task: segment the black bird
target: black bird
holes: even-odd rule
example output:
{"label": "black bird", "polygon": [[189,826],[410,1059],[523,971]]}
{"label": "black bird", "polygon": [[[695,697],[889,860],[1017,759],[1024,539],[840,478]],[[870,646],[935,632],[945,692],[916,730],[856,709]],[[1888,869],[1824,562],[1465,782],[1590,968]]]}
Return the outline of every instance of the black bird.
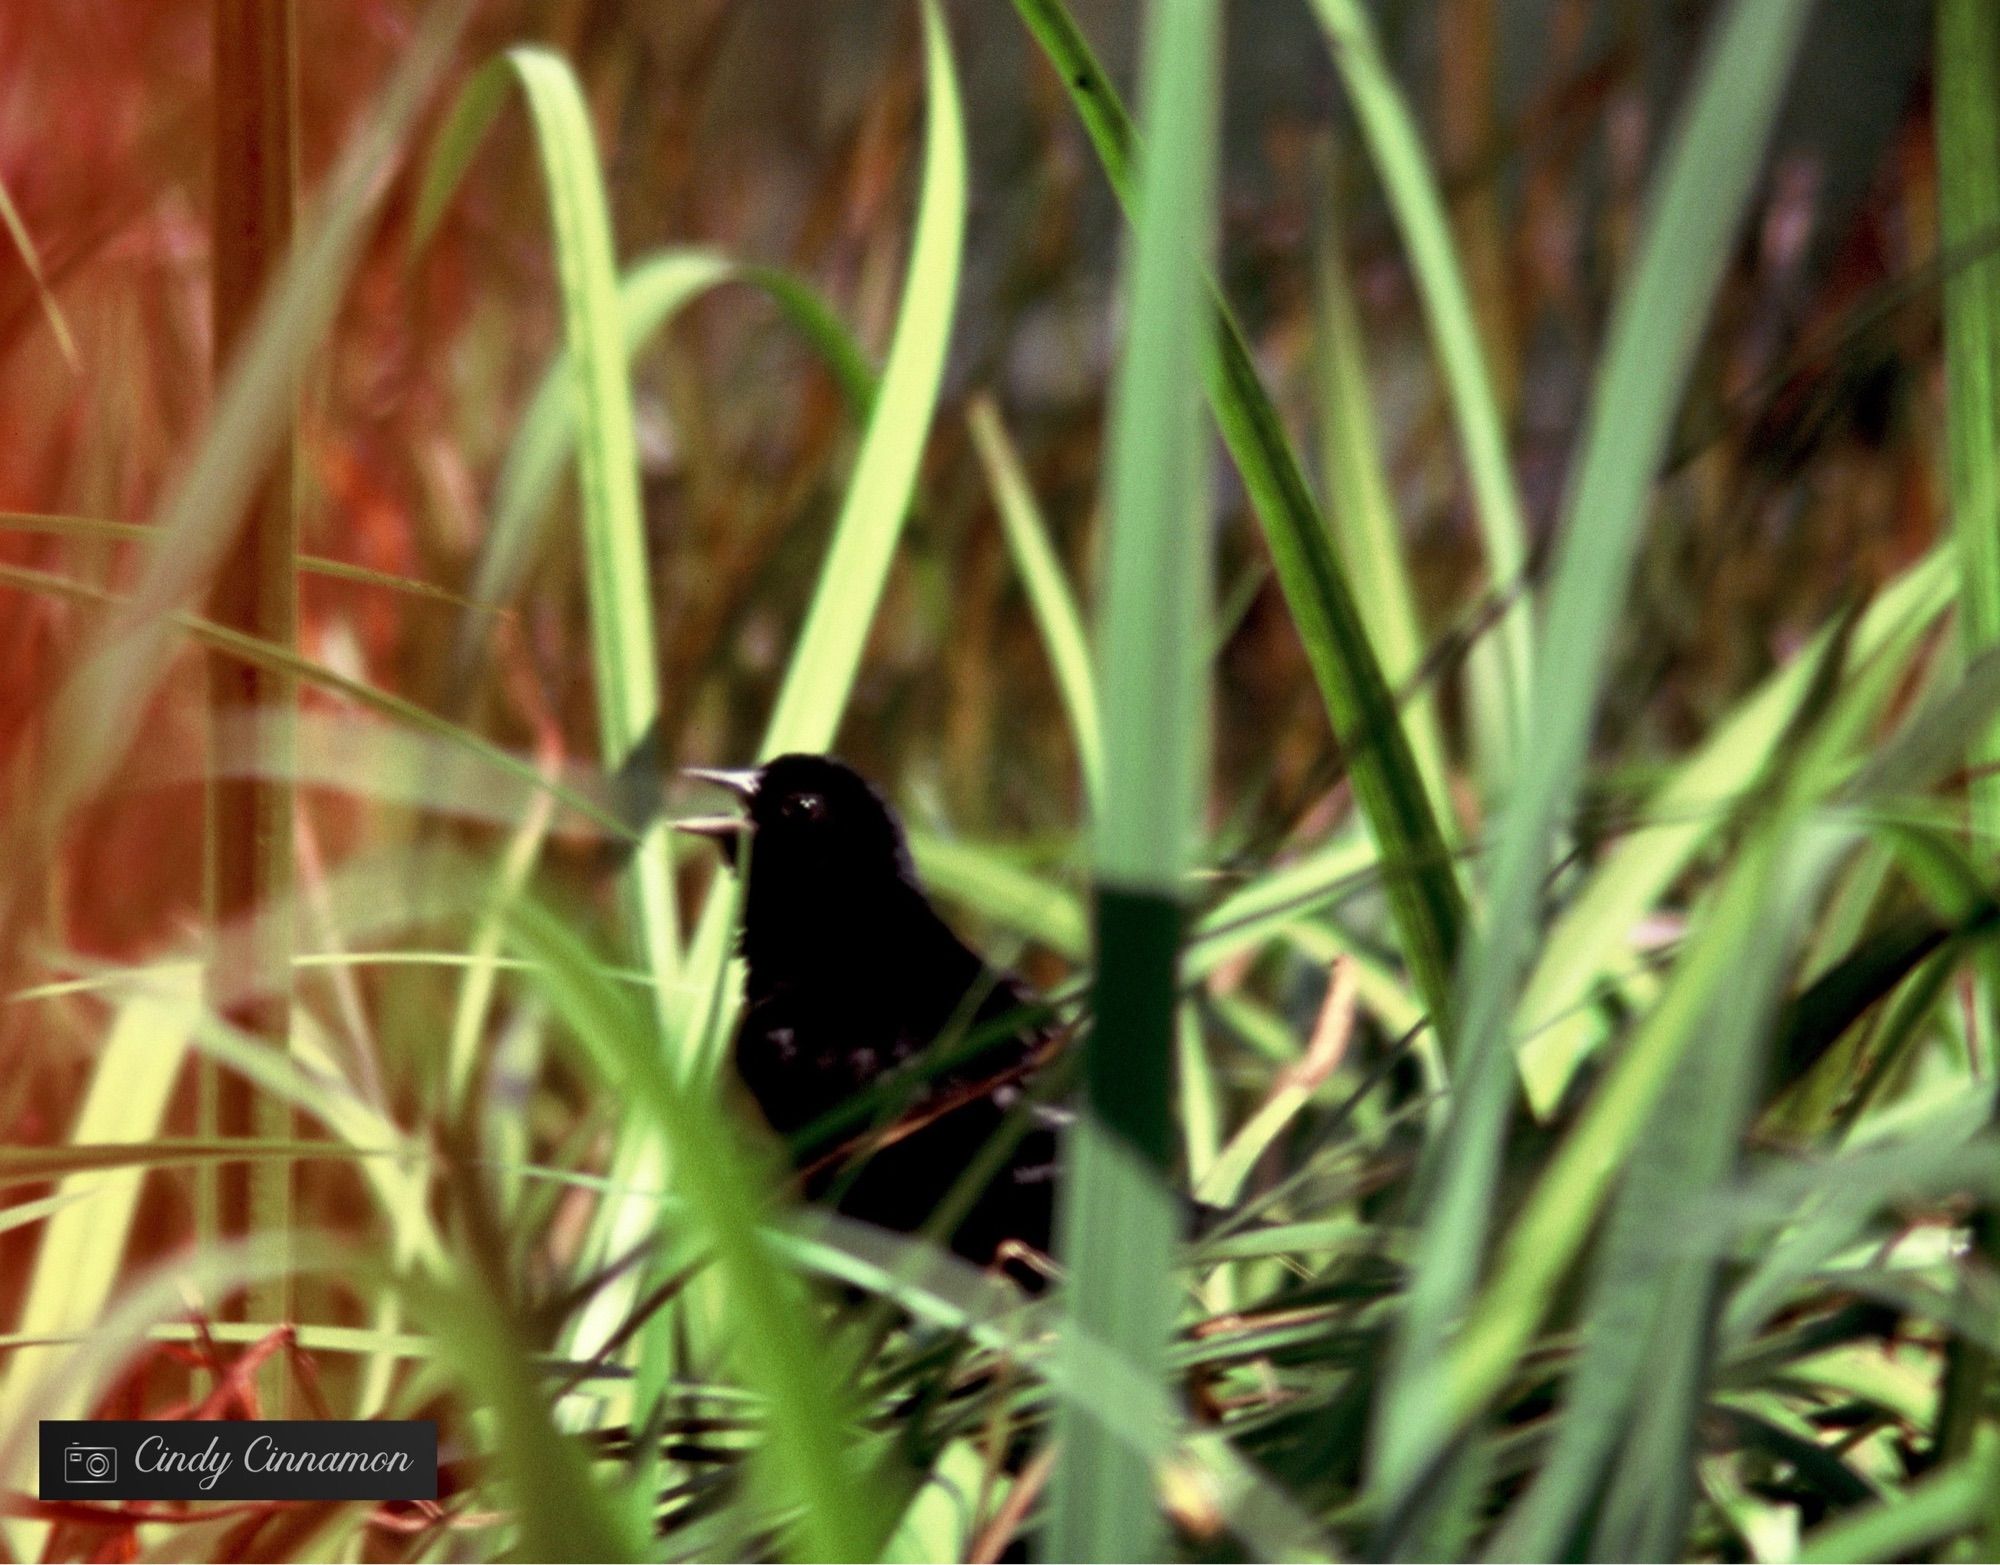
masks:
{"label": "black bird", "polygon": [[[688,774],[729,789],[745,801],[746,815],[680,822],[680,829],[718,839],[732,866],[747,873],[739,940],[746,967],[744,1006],[733,1047],[736,1071],[776,1133],[791,1139],[805,1194],[862,1221],[907,1233],[923,1226],[994,1137],[1060,1036],[1048,1010],[1019,977],[984,963],[939,916],[918,881],[901,825],[887,802],[853,769],[829,756],[791,753],[749,772],[690,769]],[[998,1265],[1032,1288],[1040,1282],[1017,1248],[1046,1254],[1050,1248],[1060,1115],[1035,1105],[1032,1121],[950,1234],[951,1248],[980,1266]],[[800,1133],[877,1087],[894,1117],[864,1115],[817,1145],[798,1146]]]}

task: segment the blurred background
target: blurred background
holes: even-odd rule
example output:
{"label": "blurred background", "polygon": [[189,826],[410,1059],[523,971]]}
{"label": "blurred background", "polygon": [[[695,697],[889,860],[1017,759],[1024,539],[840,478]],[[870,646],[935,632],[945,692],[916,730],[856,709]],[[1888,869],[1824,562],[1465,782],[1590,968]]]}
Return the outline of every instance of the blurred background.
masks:
{"label": "blurred background", "polygon": [[[1681,744],[1840,601],[1914,557],[1935,534],[1939,372],[1925,4],[1826,5],[1805,46],[1754,219],[1736,253],[1623,639],[1605,736],[1629,759]],[[975,391],[998,397],[1064,553],[1087,583],[1119,233],[1115,208],[1061,90],[1003,3],[952,6],[974,169],[964,291],[920,500],[841,743],[858,762],[964,826],[1033,836],[1072,825],[1079,796],[1055,698],[961,415]],[[53,0],[0,14],[10,91],[0,110],[0,170],[76,343],[67,360],[22,266],[0,267],[1,506],[143,520],[208,409],[207,7],[189,0],[143,7]],[[600,133],[621,254],[696,243],[792,267],[820,285],[879,353],[900,286],[923,98],[914,12],[863,0],[697,0],[666,6],[490,3],[480,7],[464,53],[540,38],[577,63]],[[1437,158],[1513,438],[1534,537],[1546,537],[1648,169],[1712,7],[1683,0],[1449,0],[1377,8]],[[467,582],[497,464],[561,330],[534,156],[522,121],[507,119],[420,267],[406,266],[398,197],[312,381],[303,449],[303,538],[313,552],[455,588]],[[636,395],[672,757],[723,764],[748,756],[815,570],[850,452],[836,386],[761,297],[729,289],[699,301],[638,364]],[[1457,448],[1402,253],[1356,144],[1328,54],[1304,5],[1238,0],[1228,10],[1223,259],[1228,290],[1300,440],[1313,439],[1313,243],[1331,173],[1366,326],[1378,414],[1427,630],[1443,641],[1485,591]],[[1227,796],[1295,813],[1316,783],[1323,722],[1238,493],[1223,499],[1223,602],[1236,611],[1217,705]],[[86,949],[127,953],[169,927],[199,886],[194,798],[113,799],[65,862],[64,918]],[[419,700],[434,700],[455,609],[348,583],[305,581],[305,650]],[[302,187],[310,191],[408,33],[416,7],[360,1],[300,12]],[[547,713],[584,713],[574,553],[551,549],[535,591],[500,634],[517,674],[481,721],[518,747],[527,690]],[[8,593],[0,747],[29,746],[67,610]],[[1074,11],[1127,87],[1138,6],[1093,0]],[[59,539],[4,536],[9,558],[31,564],[72,547]],[[155,713],[161,745],[189,742],[170,704]]]}

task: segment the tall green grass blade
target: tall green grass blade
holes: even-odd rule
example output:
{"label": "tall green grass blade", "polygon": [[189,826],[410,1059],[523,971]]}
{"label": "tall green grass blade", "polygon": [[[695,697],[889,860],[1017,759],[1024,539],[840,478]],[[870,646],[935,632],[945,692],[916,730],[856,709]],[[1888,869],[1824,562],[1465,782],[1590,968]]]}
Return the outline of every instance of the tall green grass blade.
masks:
{"label": "tall green grass blade", "polygon": [[[901,308],[852,477],[834,526],[833,536],[760,749],[760,756],[827,749],[838,729],[908,509],[939,391],[957,292],[968,196],[965,131],[949,34],[934,0],[924,0],[927,111],[922,183]],[[704,909],[690,969],[697,991],[719,996],[732,912],[719,897]],[[689,1051],[721,1032],[721,1016],[697,1009],[682,1021]]]}
{"label": "tall green grass blade", "polygon": [[[1357,603],[1391,689],[1400,690],[1418,675],[1427,651],[1377,423],[1365,334],[1349,278],[1341,226],[1330,197],[1322,196],[1314,262],[1317,314],[1314,324],[1324,487],[1335,540],[1356,590]],[[1433,694],[1426,688],[1404,707],[1412,751],[1429,789],[1433,810],[1446,833],[1453,835],[1444,741]]]}
{"label": "tall green grass blade", "polygon": [[1634,275],[1620,297],[1566,503],[1545,643],[1563,651],[1539,665],[1530,712],[1529,744],[1499,832],[1484,928],[1466,964],[1452,1116],[1424,1182],[1423,1218],[1410,1290],[1377,1412],[1371,1483],[1386,1512],[1408,1499],[1439,1451],[1448,1425],[1440,1382],[1445,1352],[1476,1281],[1486,1248],[1493,1190],[1515,1090],[1513,1034],[1516,993],[1532,948],[1551,845],[1579,785],[1593,713],[1609,664],[1608,649],[1624,600],[1648,501],[1713,293],[1757,169],[1808,5],[1804,0],[1739,0],[1721,16],[1659,173]]}
{"label": "tall green grass blade", "polygon": [[[1357,0],[1313,0],[1404,242],[1444,375],[1464,452],[1493,588],[1514,596],[1495,627],[1501,645],[1502,699],[1506,734],[1515,746],[1521,741],[1534,662],[1531,608],[1525,589],[1529,550],[1524,511],[1509,456],[1503,410],[1487,365],[1472,300],[1460,266],[1440,188],[1426,156],[1417,124],[1382,54],[1366,7]],[[1509,756],[1502,755],[1495,776],[1505,779]]]}
{"label": "tall green grass blade", "polygon": [[[1988,255],[1949,272],[1943,284],[1950,502],[1959,576],[1960,637],[1968,659],[2000,643],[2000,258]],[[1948,253],[1981,241],[2000,228],[2000,10],[1978,0],[1941,0],[1936,11],[1937,127],[1941,244]],[[2000,772],[1975,773],[1970,789],[1974,832],[1988,844],[2000,839]],[[2000,758],[2000,736],[1982,732],[1969,737],[1967,762],[1977,770]]]}
{"label": "tall green grass blade", "polygon": [[[1464,922],[1463,894],[1394,703],[1328,533],[1240,330],[1218,293],[1211,351],[1203,367],[1210,405],[1264,531],[1281,587],[1337,736],[1346,753],[1356,798],[1384,861],[1385,887],[1402,951],[1426,1007],[1449,1022],[1452,974]],[[1062,0],[1015,0],[1016,8],[1066,87],[1114,191],[1131,212],[1134,135],[1124,108]]]}
{"label": "tall green grass blade", "polygon": [[[1943,284],[1950,500],[1960,580],[1958,628],[1964,655],[1970,660],[2000,643],[2000,261],[1989,255],[1951,273]],[[2000,10],[1973,0],[1941,0],[1936,12],[1936,126],[1941,244],[1947,251],[1980,242],[2000,226]],[[1993,1364],[1985,1352],[1960,1339],[1952,1344],[1941,1423],[1941,1447],[1947,1458],[1966,1455],[1982,1413]],[[1990,726],[1967,735],[1970,823],[1982,864],[1989,869],[2000,856],[2000,735]],[[1979,985],[1984,1073],[1990,1077],[2000,1064],[2000,998],[1989,975]],[[1971,1223],[1976,1250],[1988,1263],[2000,1257],[2000,1215],[1987,1209]]]}
{"label": "tall green grass blade", "polygon": [[[836,733],[914,491],[918,466],[940,386],[956,296],[967,200],[964,127],[948,32],[933,0],[923,7],[928,96],[923,178],[902,305],[855,467],[814,594],[764,739],[762,754],[826,749]],[[724,992],[734,907],[730,896],[710,896],[691,945],[684,983],[665,992],[670,1036],[682,1067],[692,1075],[712,1069],[729,1008]],[[646,1231],[646,1214],[611,1204],[601,1210],[584,1254],[593,1262],[621,1252]],[[579,1318],[572,1340],[594,1345],[616,1323],[629,1294],[612,1288]],[[657,1146],[629,1139],[618,1149],[618,1176],[642,1184],[656,1169]]]}
{"label": "tall green grass blade", "polygon": [[967,198],[966,152],[957,83],[943,20],[927,0],[925,15],[926,75],[930,96],[925,135],[923,191],[911,247],[905,290],[869,424],[807,615],[767,727],[762,754],[824,749],[836,732],[910,502],[939,390],[957,294]]}
{"label": "tall green grass blade", "polygon": [[1080,611],[1019,458],[991,399],[982,397],[974,401],[967,418],[1013,556],[1043,640],[1077,750],[1088,800],[1094,809],[1101,796],[1103,763],[1095,674]]}
{"label": "tall green grass blade", "polygon": [[1071,1380],[1058,1411],[1059,1454],[1051,1488],[1050,1550],[1059,1559],[1108,1560],[1156,1558],[1164,1542],[1152,1488],[1166,1433],[1143,1400],[1135,1405],[1118,1387],[1128,1383],[1153,1398],[1163,1386],[1177,1291],[1170,1275],[1177,1215],[1163,1179],[1174,1151],[1171,1124],[1177,969],[1185,890],[1205,791],[1211,535],[1206,432],[1195,390],[1206,330],[1202,272],[1213,232],[1219,8],[1206,0],[1160,0],[1146,14],[1143,85],[1146,134],[1126,289],[1128,334],[1115,381],[1107,487],[1108,542],[1100,625],[1103,755],[1102,805],[1093,818],[1096,952],[1094,1026],[1084,1041],[1083,1111],[1070,1133],[1059,1249],[1069,1268],[1061,1352]]}
{"label": "tall green grass blade", "polygon": [[[465,89],[438,139],[418,200],[418,240],[428,232],[512,85],[521,92],[533,125],[546,190],[563,310],[570,401],[578,434],[578,474],[601,757],[608,772],[621,770],[655,727],[660,702],[651,574],[642,515],[625,333],[610,222],[591,121],[569,64],[545,49],[516,48],[489,63]],[[681,954],[665,824],[653,818],[624,869],[621,888],[631,935],[647,967],[669,982],[680,970]]]}

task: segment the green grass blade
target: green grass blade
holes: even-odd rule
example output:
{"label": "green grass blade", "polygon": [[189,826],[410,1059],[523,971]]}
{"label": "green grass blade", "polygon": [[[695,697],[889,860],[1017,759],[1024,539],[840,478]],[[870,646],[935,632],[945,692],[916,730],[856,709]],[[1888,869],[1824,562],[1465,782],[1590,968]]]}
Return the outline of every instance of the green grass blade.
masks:
{"label": "green grass blade", "polygon": [[[1949,273],[1943,287],[1950,505],[1960,578],[1958,627],[1963,654],[1971,660],[2000,643],[2000,261],[1990,255]],[[2000,10],[1976,0],[1942,0],[1936,11],[1936,123],[1940,244],[1949,252],[1980,243],[2000,225]],[[1941,1444],[1946,1458],[1966,1455],[1982,1412],[1993,1365],[1986,1353],[1961,1339],[1954,1341],[1947,1373]],[[2000,734],[1989,726],[1967,735],[1970,823],[1982,864],[1991,870],[2000,834]],[[2000,1065],[2000,999],[1988,973],[1978,985],[1985,1075]],[[2000,1254],[2000,1220],[1989,1210],[1972,1223],[1976,1247],[1989,1263]]]}
{"label": "green grass blade", "polygon": [[399,1289],[399,1299],[426,1327],[441,1363],[492,1420],[492,1461],[518,1532],[518,1551],[522,1558],[640,1561],[656,1557],[643,1514],[609,1494],[578,1443],[565,1437],[553,1424],[545,1376],[504,1308],[491,1276],[468,1275],[443,1284],[415,1278]]}
{"label": "green grass blade", "polygon": [[[922,185],[901,308],[850,484],[835,522],[833,537],[760,749],[764,758],[791,750],[824,751],[836,735],[912,498],[923,449],[940,387],[957,291],[968,195],[965,129],[948,31],[934,0],[924,0],[925,50],[928,99]],[[726,961],[731,911],[719,897],[704,909],[691,964],[694,993],[717,993]],[[696,1015],[683,1021],[683,1033],[695,1041],[721,1032],[719,1015]]]}
{"label": "green grass blade", "polygon": [[[765,736],[763,754],[828,748],[837,730],[914,492],[918,466],[940,386],[956,296],[967,200],[965,132],[948,31],[934,0],[925,0],[925,60],[929,99],[922,184],[902,304],[877,394],[819,580]],[[677,1060],[690,1077],[713,1069],[730,1004],[725,991],[734,908],[731,895],[712,895],[702,912],[681,984],[661,989]],[[612,1202],[601,1208],[584,1255],[599,1263],[640,1239],[649,1225],[645,1212]],[[593,1346],[621,1314],[623,1295],[612,1288],[578,1318],[571,1340]],[[655,1166],[657,1142],[627,1138],[615,1154],[615,1173],[638,1184]]]}
{"label": "green grass blade", "polygon": [[1088,800],[1094,809],[1101,796],[1103,763],[1095,675],[1080,611],[1017,453],[990,398],[981,397],[973,403],[967,418],[1014,559],[1038,625],[1076,745]]}
{"label": "green grass blade", "polygon": [[1102,807],[1093,817],[1096,950],[1094,1026],[1084,1041],[1082,1112],[1069,1134],[1058,1250],[1069,1268],[1060,1352],[1067,1376],[1056,1420],[1060,1453],[1051,1482],[1049,1546],[1054,1557],[1079,1560],[1154,1559],[1165,1542],[1152,1490],[1166,1432],[1157,1416],[1178,1292],[1171,1274],[1177,1214],[1163,1179],[1173,1156],[1172,1083],[1184,889],[1205,794],[1211,558],[1207,440],[1195,387],[1203,347],[1203,270],[1213,231],[1219,14],[1210,0],[1165,0],[1147,9],[1143,80],[1147,149],[1141,160],[1134,242],[1126,272],[1127,332],[1113,393],[1106,512],[1109,530],[1100,622],[1103,759]]}
{"label": "green grass blade", "polygon": [[[1381,853],[1392,916],[1418,991],[1434,1016],[1449,1018],[1453,969],[1465,919],[1462,891],[1399,716],[1329,535],[1240,329],[1217,293],[1215,337],[1204,371],[1211,408],[1259,519],[1297,632],[1348,760],[1357,802]],[[1133,132],[1123,106],[1062,0],[1015,0],[1017,10],[1063,82],[1118,198],[1131,211]]]}
{"label": "green grass blade", "polygon": [[[1968,659],[2000,643],[2000,258],[1989,255],[1951,270],[1943,282],[1950,504],[1959,573],[1960,637]],[[1977,243],[2000,228],[2000,10],[1982,0],[1942,0],[1937,9],[1937,126],[1941,244],[1948,253]],[[1990,843],[2000,831],[2000,774],[1989,770],[1970,784],[1974,829]],[[1984,732],[1969,739],[1967,762],[1977,769],[2000,757],[2000,735]]]}
{"label": "green grass blade", "polygon": [[1439,1376],[1446,1347],[1474,1287],[1484,1255],[1496,1174],[1515,1091],[1512,1033],[1516,992],[1532,948],[1551,845],[1579,786],[1593,714],[1609,665],[1608,648],[1622,608],[1649,500],[1713,293],[1745,205],[1808,7],[1804,0],[1740,0],[1721,16],[1660,171],[1633,278],[1620,296],[1566,503],[1545,643],[1563,650],[1538,668],[1525,759],[1499,831],[1486,922],[1465,970],[1453,1111],[1427,1179],[1415,1272],[1378,1409],[1371,1470],[1379,1499],[1392,1510],[1410,1496],[1443,1441]]}
{"label": "green grass blade", "polygon": [[[1806,694],[1810,673],[1828,633],[1824,632],[1742,701],[1657,787],[1642,809],[1640,826],[1617,843],[1593,870],[1548,932],[1522,992],[1519,1010],[1519,1065],[1530,1103],[1540,1114],[1554,1110],[1604,1028],[1590,1005],[1605,979],[1631,963],[1630,933],[1728,821],[1732,803],[1765,768]],[[1899,661],[1908,658],[1950,602],[1952,560],[1940,549],[1910,568],[1872,602],[1853,633],[1856,663],[1879,656]]]}
{"label": "green grass blade", "polygon": [[[1340,225],[1330,200],[1323,200],[1314,261],[1318,312],[1314,323],[1324,486],[1336,543],[1355,586],[1357,601],[1391,690],[1400,690],[1419,673],[1427,649],[1377,424],[1365,335],[1349,278]],[[1433,694],[1426,688],[1404,707],[1412,751],[1429,788],[1433,811],[1448,834],[1452,826],[1445,747]]]}
{"label": "green grass blade", "polygon": [[[1533,672],[1533,636],[1530,603],[1524,590],[1529,550],[1524,510],[1509,456],[1503,410],[1487,365],[1471,297],[1457,255],[1441,191],[1424,149],[1416,121],[1381,53],[1367,9],[1357,0],[1313,0],[1403,239],[1445,379],[1464,452],[1493,587],[1517,594],[1498,622],[1506,732],[1517,746],[1524,730],[1526,701]],[[1507,775],[1503,755],[1499,776]]]}
{"label": "green grass blade", "polygon": [[1848,1562],[1923,1557],[1929,1549],[1991,1516],[1995,1483],[2000,1481],[2000,1440],[1989,1435],[1970,1456],[1945,1468],[1931,1472],[1898,1493],[1824,1523],[1805,1536],[1797,1555],[1800,1565],[1844,1565]]}
{"label": "green grass blade", "polygon": [[[619,771],[655,724],[659,713],[658,665],[650,568],[641,507],[624,325],[609,216],[591,121],[569,64],[546,50],[519,47],[488,63],[465,89],[437,142],[418,201],[418,239],[428,231],[512,87],[522,93],[534,130],[548,199],[569,366],[568,391],[578,430],[578,476],[601,755],[607,771]],[[648,966],[667,982],[679,971],[681,955],[664,822],[654,819],[625,867],[621,887],[632,937]]]}
{"label": "green grass blade", "polygon": [[[90,1330],[102,1318],[115,1290],[148,1166],[144,1162],[124,1171],[69,1175],[57,1188],[61,1198],[91,1197],[51,1216],[44,1228],[14,1325],[21,1335],[45,1336]],[[132,1143],[138,1152],[158,1134],[185,1057],[197,1000],[191,975],[170,995],[131,998],[119,1008],[69,1137],[75,1143]],[[16,1426],[40,1392],[41,1368],[32,1355],[9,1355],[0,1385],[0,1433]],[[53,1408],[44,1403],[37,1417],[82,1418],[93,1412],[81,1385],[71,1383]],[[16,1557],[39,1558],[46,1527],[20,1522],[13,1546],[31,1551]]]}
{"label": "green grass blade", "polygon": [[939,390],[957,294],[967,198],[966,152],[959,96],[947,33],[934,5],[924,9],[929,107],[925,133],[924,180],[902,302],[869,424],[810,606],[766,731],[762,754],[825,749],[837,730],[910,502]]}

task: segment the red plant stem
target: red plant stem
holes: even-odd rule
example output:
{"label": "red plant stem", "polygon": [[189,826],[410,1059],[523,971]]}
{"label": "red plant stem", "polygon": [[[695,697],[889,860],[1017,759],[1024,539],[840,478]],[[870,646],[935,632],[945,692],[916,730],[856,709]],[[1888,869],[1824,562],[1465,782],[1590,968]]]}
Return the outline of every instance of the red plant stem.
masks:
{"label": "red plant stem", "polygon": [[[288,1047],[292,956],[289,911],[293,853],[293,795],[283,760],[294,693],[288,677],[242,660],[212,655],[207,679],[214,732],[234,743],[254,732],[261,765],[210,778],[208,822],[208,880],[212,927],[218,934],[209,970],[211,999],[232,1024],[280,1049]],[[212,256],[215,372],[225,376],[292,241],[296,160],[295,43],[293,0],[217,0],[214,7],[215,167]],[[222,624],[287,649],[297,643],[295,418],[282,433],[213,585],[210,613]],[[227,1239],[286,1225],[290,1183],[285,1166],[226,1163],[219,1168],[213,1210],[217,1232]],[[226,1137],[267,1134],[252,1087],[234,1073],[216,1072],[208,1086],[215,1130]]]}

